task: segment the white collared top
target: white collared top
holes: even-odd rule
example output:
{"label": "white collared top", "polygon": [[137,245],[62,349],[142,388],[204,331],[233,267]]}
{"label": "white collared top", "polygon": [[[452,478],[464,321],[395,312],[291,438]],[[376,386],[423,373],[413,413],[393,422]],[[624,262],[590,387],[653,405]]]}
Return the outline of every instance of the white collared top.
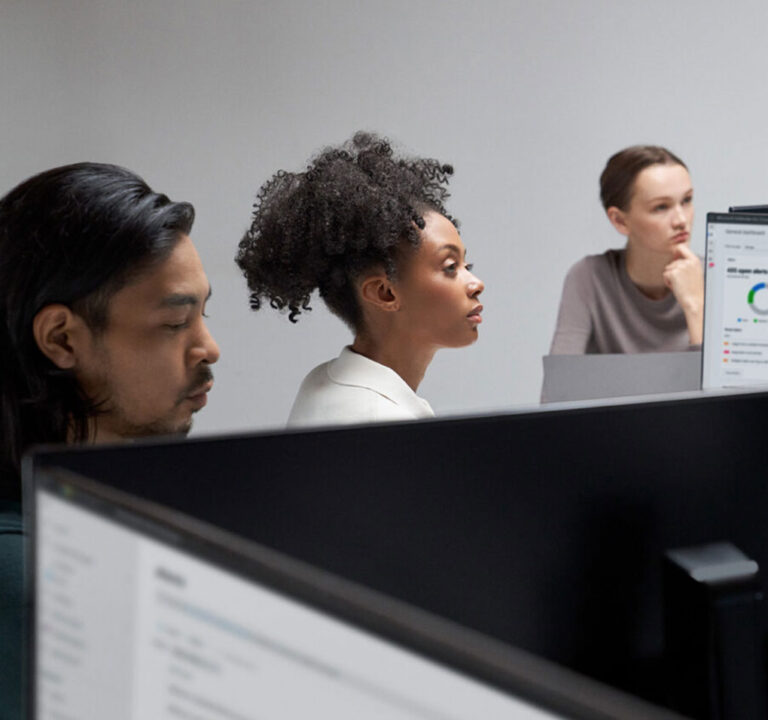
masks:
{"label": "white collared top", "polygon": [[345,347],[338,358],[322,364],[312,370],[302,382],[288,419],[288,426],[300,426],[361,423],[426,418],[434,417],[434,413],[427,401],[419,397],[395,371]]}

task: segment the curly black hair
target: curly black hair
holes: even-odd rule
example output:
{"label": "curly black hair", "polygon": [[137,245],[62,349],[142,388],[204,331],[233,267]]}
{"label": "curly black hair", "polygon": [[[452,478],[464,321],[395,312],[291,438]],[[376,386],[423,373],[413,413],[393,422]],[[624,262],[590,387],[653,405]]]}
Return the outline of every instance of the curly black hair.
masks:
{"label": "curly black hair", "polygon": [[419,230],[425,228],[424,213],[432,209],[459,225],[446,211],[443,204],[449,193],[446,186],[454,168],[433,159],[396,157],[389,141],[374,134],[359,132],[340,147],[328,147],[312,160],[304,173],[278,172],[260,188],[255,201],[251,226],[240,242],[236,261],[248,281],[251,307],[258,310],[265,299],[276,309],[288,309],[290,321],[295,322],[302,311],[310,310],[310,296],[316,288],[329,308],[354,330],[360,330],[362,313],[353,281],[369,268],[382,267],[391,278],[395,276],[398,250],[404,243],[416,248],[421,240]]}

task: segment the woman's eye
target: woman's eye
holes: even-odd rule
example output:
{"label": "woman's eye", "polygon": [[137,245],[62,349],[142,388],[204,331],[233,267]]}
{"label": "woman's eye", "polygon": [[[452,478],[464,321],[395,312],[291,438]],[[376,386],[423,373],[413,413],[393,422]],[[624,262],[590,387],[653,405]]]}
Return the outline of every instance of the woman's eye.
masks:
{"label": "woman's eye", "polygon": [[467,271],[471,273],[474,269],[474,263],[467,263],[465,266]]}
{"label": "woman's eye", "polygon": [[656,211],[662,211],[667,209],[669,207],[665,204],[660,204],[654,207],[655,212]]}
{"label": "woman's eye", "polygon": [[164,326],[171,331],[179,331],[187,327],[188,327],[188,322],[183,322],[181,323],[169,323]]}
{"label": "woman's eye", "polygon": [[457,270],[457,266],[458,267],[456,262],[453,262],[443,267],[444,272],[448,274],[455,274]]}
{"label": "woman's eye", "polygon": [[690,197],[686,197],[683,201],[684,204],[688,204],[692,203],[693,199],[693,198],[691,195]]}

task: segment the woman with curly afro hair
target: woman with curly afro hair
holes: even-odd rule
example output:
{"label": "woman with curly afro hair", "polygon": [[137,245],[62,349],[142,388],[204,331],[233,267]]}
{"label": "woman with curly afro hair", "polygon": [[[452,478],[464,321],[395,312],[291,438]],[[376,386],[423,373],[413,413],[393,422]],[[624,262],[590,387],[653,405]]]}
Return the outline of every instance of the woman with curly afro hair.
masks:
{"label": "woman with curly afro hair", "polygon": [[427,402],[415,394],[437,348],[467,346],[476,340],[482,311],[478,298],[484,287],[466,262],[466,253],[454,221],[444,207],[451,167],[430,159],[396,157],[388,140],[366,133],[358,133],[344,145],[322,151],[301,174],[280,171],[262,186],[257,196],[250,229],[241,240],[236,260],[248,280],[252,307],[258,310],[265,299],[274,309],[287,310],[293,323],[309,308],[310,296],[316,288],[328,307],[350,327],[355,339],[338,357],[313,369],[302,384],[289,417],[288,425],[335,424],[423,418],[435,415]]}

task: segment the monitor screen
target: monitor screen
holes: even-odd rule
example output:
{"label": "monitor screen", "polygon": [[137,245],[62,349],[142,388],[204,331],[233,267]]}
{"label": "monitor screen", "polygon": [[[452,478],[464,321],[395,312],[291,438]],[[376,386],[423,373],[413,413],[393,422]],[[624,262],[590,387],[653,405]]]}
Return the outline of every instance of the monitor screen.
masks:
{"label": "monitor screen", "polygon": [[709,213],[707,217],[706,284],[704,322],[702,387],[706,389],[728,387],[763,385],[768,384],[768,216]]}
{"label": "monitor screen", "polygon": [[[75,476],[46,472],[36,488],[33,528],[35,606],[32,703],[36,720],[62,718],[128,720],[136,719],[243,720],[313,717],[358,720],[362,718],[496,718],[538,720],[557,716],[350,621],[355,610],[366,609],[365,592],[277,554],[160,508],[103,488]],[[409,624],[399,605],[383,603],[373,609],[382,624]],[[433,623],[424,616],[414,626],[426,632]],[[320,608],[336,598],[335,614]]]}
{"label": "monitor screen", "polygon": [[[659,704],[667,702],[672,681],[664,654],[662,563],[667,550],[729,540],[762,568],[768,567],[768,487],[764,481],[763,423],[768,399],[766,390],[730,392],[719,390],[641,402],[560,406],[498,415],[376,425],[199,438],[191,440],[153,439],[112,446],[90,445],[40,448],[25,459],[24,482],[35,481],[45,467],[60,467],[95,479],[124,493],[166,506],[424,611],[503,644]],[[768,604],[763,603],[763,623],[768,623]],[[765,629],[759,629],[760,644],[766,645]]]}

